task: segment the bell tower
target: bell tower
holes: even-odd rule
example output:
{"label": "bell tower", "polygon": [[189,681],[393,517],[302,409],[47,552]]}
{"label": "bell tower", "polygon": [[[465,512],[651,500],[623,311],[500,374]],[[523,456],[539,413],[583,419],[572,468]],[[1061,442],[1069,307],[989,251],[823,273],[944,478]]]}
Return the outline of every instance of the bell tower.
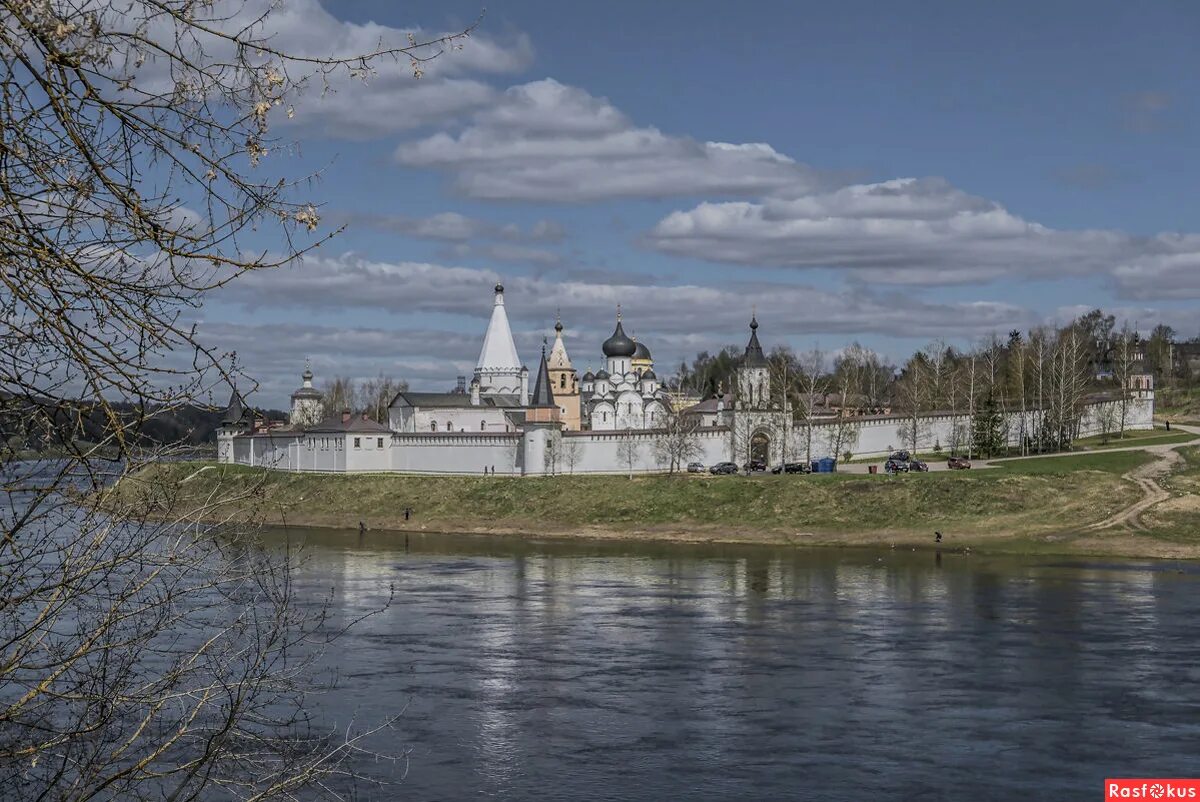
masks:
{"label": "bell tower", "polygon": [[563,341],[563,333],[564,327],[559,316],[555,324],[555,340],[547,361],[550,384],[556,401],[559,407],[564,428],[570,431],[579,431],[581,427],[581,396],[578,376],[571,363]]}

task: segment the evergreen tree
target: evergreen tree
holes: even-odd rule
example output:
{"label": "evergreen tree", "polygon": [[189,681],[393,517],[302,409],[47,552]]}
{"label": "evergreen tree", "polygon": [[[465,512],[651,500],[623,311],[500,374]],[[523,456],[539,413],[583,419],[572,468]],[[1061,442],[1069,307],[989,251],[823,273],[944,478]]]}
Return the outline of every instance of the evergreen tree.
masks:
{"label": "evergreen tree", "polygon": [[973,429],[974,449],[986,457],[993,457],[1004,449],[1004,433],[1003,428],[1004,420],[993,394],[989,393],[986,399],[977,409],[973,423]]}

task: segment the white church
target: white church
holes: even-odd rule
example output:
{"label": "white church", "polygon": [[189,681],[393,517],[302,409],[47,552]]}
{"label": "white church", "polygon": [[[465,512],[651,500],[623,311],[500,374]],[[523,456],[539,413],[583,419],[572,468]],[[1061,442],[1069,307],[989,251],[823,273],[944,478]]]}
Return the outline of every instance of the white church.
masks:
{"label": "white church", "polygon": [[[775,464],[797,458],[798,430],[783,400],[773,396],[768,363],[758,338],[758,319],[751,317],[749,337],[731,393],[676,411],[659,381],[648,346],[625,333],[619,306],[614,333],[602,343],[603,368],[578,376],[567,353],[561,320],[555,323],[555,340],[548,354],[543,346],[533,383],[513,341],[502,285],[495,285],[490,318],[471,382],[450,392],[398,392],[389,405],[387,422],[344,410],[326,410],[307,365],[300,386],[292,395],[291,417],[284,427],[257,418],[234,390],[218,432],[218,461],[289,471],[336,472],[384,472],[532,476],[571,473],[647,473],[668,471],[679,457],[678,430],[687,428],[688,461],[745,463],[753,459]],[[854,440],[846,446],[856,456],[881,456],[902,444],[903,418],[879,416],[856,418]],[[1151,428],[1154,399],[1152,384],[1135,389],[1127,414],[1127,429]],[[931,442],[949,443],[952,429],[963,424],[960,416],[932,415],[922,421]],[[1085,411],[1081,435],[1098,433],[1105,412],[1101,402]],[[1020,437],[1020,421],[1009,423],[1010,438]],[[814,430],[837,425],[831,422],[814,425]]]}

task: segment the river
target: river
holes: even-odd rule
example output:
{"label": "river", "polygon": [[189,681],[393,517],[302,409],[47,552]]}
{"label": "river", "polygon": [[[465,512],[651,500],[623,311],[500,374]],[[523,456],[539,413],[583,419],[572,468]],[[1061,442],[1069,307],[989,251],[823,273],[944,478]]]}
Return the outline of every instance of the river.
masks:
{"label": "river", "polygon": [[375,763],[370,769],[401,784],[371,798],[425,800],[480,798],[580,800],[757,799],[1098,799],[1106,776],[1200,776],[1200,566],[1184,563],[1104,562],[885,550],[806,550],[704,546],[533,542],[496,538],[411,535],[346,533],[310,530],[298,589],[312,600],[332,590],[334,624],[381,606],[393,586],[396,597],[385,611],[356,624],[329,658],[341,677],[316,712],[340,726],[404,711],[397,727],[374,746],[407,755],[407,764]]}

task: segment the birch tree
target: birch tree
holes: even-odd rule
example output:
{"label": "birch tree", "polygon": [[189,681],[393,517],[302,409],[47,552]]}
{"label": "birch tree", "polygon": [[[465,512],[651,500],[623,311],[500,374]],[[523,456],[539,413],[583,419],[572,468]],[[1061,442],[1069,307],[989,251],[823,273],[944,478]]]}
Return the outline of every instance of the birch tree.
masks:
{"label": "birch tree", "polygon": [[[188,505],[150,464],[175,452],[169,444],[147,452],[139,436],[147,420],[254,388],[233,357],[206,344],[191,322],[208,292],[248,274],[287,264],[337,233],[323,230],[310,176],[290,169],[271,125],[331,82],[369,76],[378,64],[400,61],[416,73],[457,38],[380,45],[375,51],[318,58],[287,53],[271,34],[276,4],[153,0],[78,2],[0,0],[0,238],[0,429],[37,433],[64,458],[54,463],[18,463],[12,451],[0,450],[0,600],[0,795],[10,799],[237,800],[294,799],[306,787],[348,797],[353,771],[344,759],[363,748],[354,724],[326,732],[303,713],[325,633],[319,600],[296,599],[291,580],[295,554],[264,549],[241,526],[221,525],[222,507],[215,501]],[[244,502],[260,493],[255,480],[245,477],[222,496]],[[83,441],[85,414],[101,424]]]}

